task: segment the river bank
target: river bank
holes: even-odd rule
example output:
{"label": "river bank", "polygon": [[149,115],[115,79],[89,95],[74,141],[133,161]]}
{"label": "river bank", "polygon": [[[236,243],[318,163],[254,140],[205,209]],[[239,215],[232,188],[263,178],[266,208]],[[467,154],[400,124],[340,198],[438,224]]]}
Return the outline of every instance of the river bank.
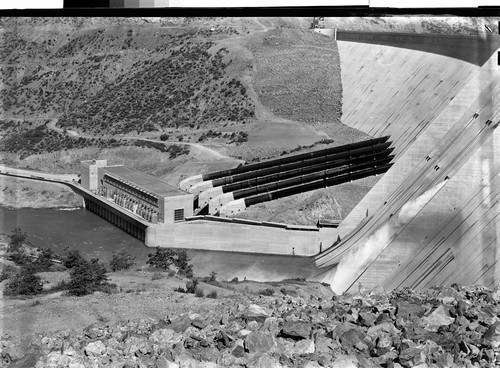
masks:
{"label": "river bank", "polygon": [[67,185],[56,183],[50,183],[34,180],[5,176],[0,176],[0,206],[8,208],[18,209],[25,208],[70,208],[83,207],[83,201],[81,197],[75,193]]}

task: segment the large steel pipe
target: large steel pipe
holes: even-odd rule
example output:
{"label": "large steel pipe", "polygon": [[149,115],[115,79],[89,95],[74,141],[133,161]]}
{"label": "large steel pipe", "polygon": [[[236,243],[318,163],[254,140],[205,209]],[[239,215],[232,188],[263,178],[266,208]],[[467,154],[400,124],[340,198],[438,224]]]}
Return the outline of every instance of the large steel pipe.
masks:
{"label": "large steel pipe", "polygon": [[274,166],[277,166],[292,162],[310,159],[316,157],[324,156],[335,153],[344,152],[367,146],[372,146],[381,143],[388,142],[389,136],[369,140],[341,146],[333,147],[291,156],[276,159],[253,164],[239,166],[233,169],[220,171],[218,172],[204,174],[202,177],[203,181],[213,180],[227,176],[239,174],[252,171]]}
{"label": "large steel pipe", "polygon": [[[329,178],[334,177],[348,173],[354,173],[354,172],[387,164],[392,160],[393,156],[381,157],[361,160],[356,164],[350,162],[342,167],[315,172],[310,174],[293,177],[285,180],[273,182],[262,185],[226,193],[222,193],[221,191],[213,192],[214,198],[209,200],[209,208],[208,210],[210,214],[216,214],[225,205],[230,202],[240,199],[285,188],[304,184],[310,182],[320,180],[324,178]],[[214,188],[209,191],[215,191],[218,188]]]}
{"label": "large steel pipe", "polygon": [[[328,161],[313,165],[295,168],[287,171],[283,171],[273,174],[264,176],[260,176],[247,180],[239,181],[222,186],[222,192],[225,193],[264,184],[270,182],[282,180],[298,176],[343,166],[349,164],[357,164],[389,156],[393,149],[391,148],[362,156],[358,156],[354,158],[345,157],[331,161]],[[306,165],[305,160],[303,165]]]}
{"label": "large steel pipe", "polygon": [[234,199],[238,199],[252,196],[256,194],[273,191],[314,181],[332,178],[337,176],[371,168],[387,164],[395,157],[391,155],[367,162],[359,163],[342,168],[336,168],[330,169],[290,178],[285,180],[270,183],[240,190],[233,192]]}
{"label": "large steel pipe", "polygon": [[221,216],[231,216],[246,209],[248,207],[252,205],[305,192],[330,186],[336,185],[370,176],[385,173],[393,164],[388,164],[379,167],[363,170],[353,173],[344,174],[333,178],[320,180],[309,183],[262,194],[242,199],[234,200],[222,206],[219,212]]}
{"label": "large steel pipe", "polygon": [[312,190],[340,184],[374,175],[385,173],[393,164],[386,164],[376,167],[362,170],[352,173],[347,173],[330,178],[326,178],[312,182],[283,189],[263,194],[245,198],[244,200],[246,207],[259,203],[276,199]]}

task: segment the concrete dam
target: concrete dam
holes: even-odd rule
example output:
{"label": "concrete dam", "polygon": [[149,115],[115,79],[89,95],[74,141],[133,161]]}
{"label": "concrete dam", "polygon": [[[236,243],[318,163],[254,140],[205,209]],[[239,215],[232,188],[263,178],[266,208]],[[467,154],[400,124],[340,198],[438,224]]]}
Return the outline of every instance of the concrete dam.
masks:
{"label": "concrete dam", "polygon": [[[342,122],[372,135],[389,134],[394,141],[395,163],[338,227],[339,242],[315,257],[318,272],[315,278],[330,283],[336,293],[380,286],[387,290],[404,287],[425,288],[435,285],[466,284],[498,285],[500,278],[499,258],[500,212],[499,202],[500,176],[500,88],[500,68],[498,64],[499,36],[484,38],[430,36],[431,48],[425,49],[425,35],[418,35],[409,49],[395,44],[398,36],[355,34],[338,38],[344,93]],[[435,49],[447,37],[455,48],[454,55],[450,49],[437,53]]]}

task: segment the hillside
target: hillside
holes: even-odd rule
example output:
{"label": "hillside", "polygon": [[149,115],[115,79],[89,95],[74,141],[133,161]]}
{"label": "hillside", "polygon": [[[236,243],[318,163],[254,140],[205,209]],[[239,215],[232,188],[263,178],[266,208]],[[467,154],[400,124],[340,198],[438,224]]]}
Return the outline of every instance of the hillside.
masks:
{"label": "hillside", "polygon": [[[368,139],[369,135],[341,123],[343,89],[337,44],[331,38],[309,31],[312,18],[207,18],[104,18],[98,18],[0,18],[0,29],[4,42],[0,46],[3,99],[0,109],[1,127],[0,150],[13,166],[64,171],[74,170],[78,160],[90,154],[92,158],[113,154],[118,147],[142,148],[145,157],[133,156],[142,163],[133,166],[152,173],[171,183],[177,183],[184,177],[225,167],[235,166],[243,161],[252,162],[300,151],[325,147],[322,140],[332,146]],[[275,220],[307,223],[320,216],[344,218],[373,185],[373,180],[367,183],[350,183],[341,187],[297,196],[263,206]],[[496,26],[493,18],[421,17],[369,17],[363,18],[325,18],[324,26],[355,30],[483,34],[487,24],[493,32]],[[244,216],[260,219],[264,214],[255,209]],[[146,158],[165,154],[167,159],[154,163]],[[122,150],[116,161],[132,162]],[[319,198],[323,194],[330,199],[327,204]],[[150,139],[138,142],[132,138]]]}
{"label": "hillside", "polygon": [[[7,18],[0,21],[5,41],[1,46],[3,85],[6,97],[1,108],[2,134],[0,149],[11,165],[43,170],[74,171],[80,159],[110,155],[136,168],[159,176],[170,183],[177,183],[184,177],[199,173],[197,167],[210,172],[221,166],[230,167],[245,161],[257,161],[307,149],[326,139],[330,145],[339,145],[364,139],[367,135],[340,123],[342,91],[337,45],[331,38],[311,32],[303,18],[160,18]],[[144,158],[135,155],[135,163],[118,147],[143,148]],[[165,153],[171,158],[153,163],[151,158]],[[221,154],[203,155],[204,147]],[[138,141],[132,138],[149,139]]]}

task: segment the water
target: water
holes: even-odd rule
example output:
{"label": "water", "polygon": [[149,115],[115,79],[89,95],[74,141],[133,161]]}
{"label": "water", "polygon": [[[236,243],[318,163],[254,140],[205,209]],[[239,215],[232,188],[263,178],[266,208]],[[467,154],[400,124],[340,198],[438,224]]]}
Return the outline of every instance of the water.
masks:
{"label": "water", "polygon": [[[13,228],[19,227],[28,234],[29,240],[37,246],[52,249],[58,253],[64,253],[65,249],[78,249],[86,259],[97,258],[104,262],[109,261],[114,253],[122,250],[136,258],[137,263],[136,267],[145,266],[149,253],[155,252],[153,248],[147,247],[141,242],[92,213],[81,208],[73,209],[9,209],[0,207],[0,233],[10,234]],[[313,272],[313,264],[310,259],[301,257],[247,254],[228,252],[196,251],[188,251],[196,276],[207,276],[214,270],[220,279],[229,280],[234,277],[250,279],[260,281],[275,281],[287,278],[305,278]]]}

